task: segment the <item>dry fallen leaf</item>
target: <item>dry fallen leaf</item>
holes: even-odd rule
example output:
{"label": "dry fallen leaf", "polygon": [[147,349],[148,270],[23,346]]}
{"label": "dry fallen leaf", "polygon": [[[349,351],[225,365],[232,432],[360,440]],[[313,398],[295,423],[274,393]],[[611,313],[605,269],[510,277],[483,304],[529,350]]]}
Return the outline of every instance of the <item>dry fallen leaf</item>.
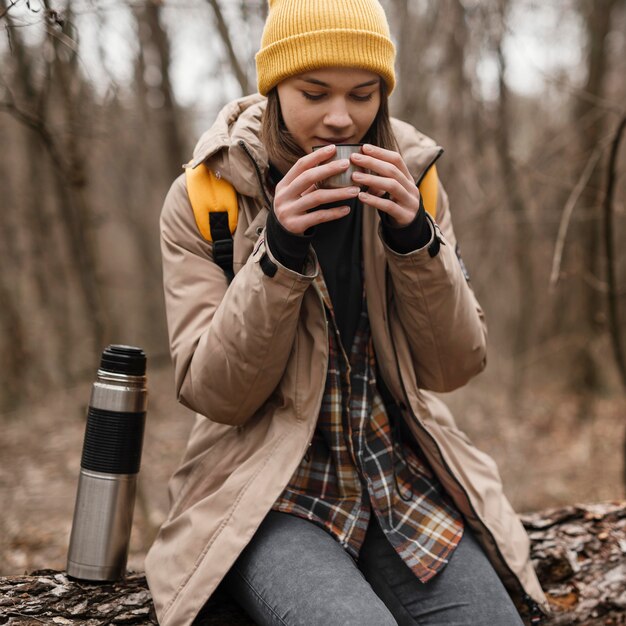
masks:
{"label": "dry fallen leaf", "polygon": [[577,605],[579,597],[578,593],[574,590],[573,590],[563,595],[556,596],[551,593],[547,593],[546,596],[550,605],[557,610],[568,611]]}

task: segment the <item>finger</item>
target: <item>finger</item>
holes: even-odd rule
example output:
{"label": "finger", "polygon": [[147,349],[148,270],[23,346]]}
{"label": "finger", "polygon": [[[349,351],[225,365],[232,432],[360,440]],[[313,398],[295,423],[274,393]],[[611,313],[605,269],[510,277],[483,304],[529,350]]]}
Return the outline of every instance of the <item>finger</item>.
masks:
{"label": "finger", "polygon": [[318,187],[314,184],[311,186],[299,195],[304,196],[316,190],[317,188]]}
{"label": "finger", "polygon": [[402,186],[409,191],[411,187],[415,186],[413,179],[409,176],[405,175],[405,173],[394,164],[366,155],[352,154],[351,159],[354,164],[361,168],[383,177],[392,178],[399,181]]}
{"label": "finger", "polygon": [[361,190],[359,187],[351,187],[332,190],[319,189],[298,199],[290,205],[289,212],[295,215],[299,215],[314,210],[321,206],[334,203],[350,201],[356,198]]}
{"label": "finger", "polygon": [[[345,188],[331,189],[320,189],[313,187],[309,188],[314,190],[308,193],[278,204],[274,202],[274,212],[281,223],[289,230],[293,230],[292,225],[296,223],[305,214],[324,205],[348,201],[355,199],[360,191],[359,187],[354,186]],[[327,209],[320,209],[323,211]]]}
{"label": "finger", "polygon": [[367,204],[390,214],[395,213],[397,209],[399,209],[398,205],[391,199],[377,196],[367,192],[359,192],[359,199],[362,203]]}
{"label": "finger", "polygon": [[300,232],[304,232],[309,228],[325,222],[333,221],[341,218],[347,215],[350,211],[350,207],[345,205],[340,207],[334,207],[330,209],[324,209],[310,213],[308,213],[301,219],[302,231]]}
{"label": "finger", "polygon": [[362,153],[369,156],[391,163],[397,167],[406,177],[412,180],[412,176],[405,162],[400,153],[369,144],[364,144],[362,148]]}
{"label": "finger", "polygon": [[363,190],[368,192],[379,197],[388,196],[389,198],[389,194],[383,191],[374,189],[370,187],[366,186]]}
{"label": "finger", "polygon": [[310,168],[320,164],[332,157],[336,151],[336,146],[332,144],[320,149],[312,152],[299,159],[284,176],[281,182],[287,185],[289,184],[302,173]]}
{"label": "finger", "polygon": [[318,211],[297,216],[293,216],[290,220],[283,224],[283,227],[295,234],[302,234],[308,229],[321,223],[335,220],[345,216],[350,212],[350,206],[342,205],[344,206],[335,207],[328,209],[323,209]]}
{"label": "finger", "polygon": [[350,161],[346,158],[319,165],[311,168],[299,174],[297,178],[293,180],[290,186],[290,192],[300,195],[312,185],[320,182],[328,178],[346,171],[350,166]]}
{"label": "finger", "polygon": [[[351,159],[354,164],[364,169],[368,169],[373,173],[388,178],[392,178],[398,181],[409,193],[416,184],[403,158],[396,152],[370,146],[370,152],[376,151],[377,157],[370,154],[353,154]],[[384,159],[377,158],[383,155]]]}
{"label": "finger", "polygon": [[386,193],[393,197],[400,203],[410,205],[415,203],[415,196],[411,193],[399,182],[396,179],[356,172],[351,176],[357,184],[368,187],[368,192],[378,196],[382,196]]}
{"label": "finger", "polygon": [[389,199],[376,196],[362,191],[359,195],[359,200],[365,204],[369,205],[386,213],[399,225],[402,226],[410,224],[415,217],[415,213],[407,209],[400,206],[395,202]]}

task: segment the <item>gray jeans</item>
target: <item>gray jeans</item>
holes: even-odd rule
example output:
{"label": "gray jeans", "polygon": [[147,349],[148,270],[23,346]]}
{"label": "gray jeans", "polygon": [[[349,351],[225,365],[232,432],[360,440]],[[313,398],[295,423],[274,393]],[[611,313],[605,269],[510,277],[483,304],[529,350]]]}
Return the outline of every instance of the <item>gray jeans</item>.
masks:
{"label": "gray jeans", "polygon": [[285,513],[270,511],[252,539],[221,584],[259,626],[475,626],[484,624],[494,626],[523,626],[520,617],[496,573],[466,525],[463,537],[445,568],[427,583],[421,583],[393,549],[373,516],[357,564],[331,535],[311,522]]}

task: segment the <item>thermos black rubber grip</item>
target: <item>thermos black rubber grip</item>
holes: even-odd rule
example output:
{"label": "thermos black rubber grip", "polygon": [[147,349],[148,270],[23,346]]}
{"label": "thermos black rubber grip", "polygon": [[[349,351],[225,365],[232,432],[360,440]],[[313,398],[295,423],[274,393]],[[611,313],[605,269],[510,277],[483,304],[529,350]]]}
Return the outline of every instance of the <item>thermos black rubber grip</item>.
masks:
{"label": "thermos black rubber grip", "polygon": [[137,474],[140,468],[146,412],[133,413],[108,411],[89,407],[81,464],[83,469],[105,473],[118,474]]}

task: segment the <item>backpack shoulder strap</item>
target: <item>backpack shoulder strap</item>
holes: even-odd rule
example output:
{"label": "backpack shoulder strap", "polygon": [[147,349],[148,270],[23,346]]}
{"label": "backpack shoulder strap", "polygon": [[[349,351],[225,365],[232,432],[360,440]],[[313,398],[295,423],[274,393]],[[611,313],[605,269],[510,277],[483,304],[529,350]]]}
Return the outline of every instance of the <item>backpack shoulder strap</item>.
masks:
{"label": "backpack shoulder strap", "polygon": [[232,184],[215,174],[203,163],[195,168],[187,167],[185,171],[188,194],[193,210],[196,223],[200,232],[205,239],[213,244],[213,257],[215,261],[223,270],[229,282],[234,278],[233,264],[233,234],[237,226],[238,214],[238,205],[236,192]]}
{"label": "backpack shoulder strap", "polygon": [[436,219],[436,213],[438,197],[438,177],[435,163],[426,172],[418,186],[423,202],[425,210],[431,215],[433,219]]}

